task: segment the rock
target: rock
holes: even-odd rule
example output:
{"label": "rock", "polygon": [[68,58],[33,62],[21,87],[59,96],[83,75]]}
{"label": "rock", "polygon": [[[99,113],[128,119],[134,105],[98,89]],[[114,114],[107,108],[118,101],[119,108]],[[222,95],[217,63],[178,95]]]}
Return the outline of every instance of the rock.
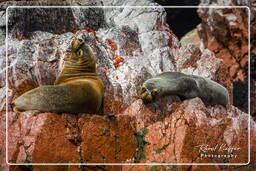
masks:
{"label": "rock", "polygon": [[[8,117],[9,134],[8,151],[10,162],[73,162],[77,163],[104,162],[108,163],[115,162],[133,163],[156,162],[209,162],[247,162],[247,136],[248,130],[247,115],[232,105],[232,83],[228,68],[224,60],[217,58],[213,52],[190,43],[181,44],[169,28],[166,22],[166,14],[163,8],[149,8],[145,10],[137,8],[105,8],[104,10],[80,9],[75,8],[62,12],[72,14],[68,16],[69,22],[62,18],[59,11],[54,11],[53,17],[48,20],[46,27],[34,30],[23,30],[28,26],[15,21],[18,16],[13,12],[10,23],[10,27],[20,29],[17,35],[15,29],[11,29],[8,44],[8,57],[6,62],[4,46],[0,46],[0,112],[0,124],[2,128],[0,133],[1,157],[3,164],[5,160],[4,138],[5,134],[5,107],[10,111]],[[81,38],[91,46],[97,58],[97,71],[105,84],[104,105],[105,116],[81,114],[76,115],[72,114],[41,113],[37,111],[28,111],[20,113],[11,112],[10,102],[23,93],[38,86],[53,84],[57,74],[62,70],[64,60],[70,53],[70,43],[74,37]],[[231,101],[227,108],[216,106],[206,108],[199,98],[181,101],[176,97],[169,96],[158,99],[152,104],[144,105],[139,98],[142,83],[153,76],[165,71],[177,71],[209,78],[223,85],[229,90]],[[201,156],[200,146],[205,144],[210,146],[219,145],[222,149],[226,145],[240,148],[240,151],[235,149],[236,158],[214,158]],[[35,170],[79,170],[88,169],[117,170],[121,167],[103,166],[30,166]],[[142,5],[152,6],[157,4],[147,1],[102,1],[103,5]],[[36,20],[34,25],[40,24],[44,15],[50,15],[49,11],[43,14],[37,13],[33,16],[25,15],[28,19]],[[52,26],[57,17],[59,23],[64,23],[74,24],[64,28],[58,29],[58,25]],[[256,130],[254,121],[249,117],[251,124],[251,138],[255,139]],[[198,167],[173,167],[159,167],[159,169],[187,169],[198,170]],[[5,169],[19,170],[26,169],[21,167],[11,167],[4,165]],[[142,168],[126,166],[120,169],[128,170]],[[255,152],[255,142],[251,141],[252,152]],[[0,9],[5,9],[8,4],[3,3]],[[245,66],[246,60],[241,60],[240,64]],[[6,93],[6,78],[8,82],[8,93]],[[7,78],[5,74],[7,61],[8,67]],[[226,168],[217,166],[213,169],[224,169]],[[86,3],[78,0],[74,3]],[[7,105],[5,101],[6,95],[8,100]],[[149,169],[158,169],[153,166]],[[3,11],[0,16],[5,16]],[[97,1],[96,5],[102,3]],[[228,169],[234,168],[231,165]],[[21,13],[26,13],[24,9]]]}
{"label": "rock", "polygon": [[137,143],[134,134],[135,134],[132,123],[134,121],[132,117],[124,115],[119,115],[115,117],[108,117],[110,118],[100,116],[96,116],[92,117],[91,115],[84,115],[83,117],[79,118],[78,122],[79,128],[81,131],[81,151],[83,158],[83,162],[88,163],[126,163],[132,161],[136,153]]}
{"label": "rock", "polygon": [[[137,126],[136,130],[144,130],[144,147],[142,163],[150,163],[154,162],[173,163],[181,162],[192,163],[190,162],[201,163],[210,162],[213,160],[216,162],[240,162],[242,159],[245,164],[248,160],[248,116],[251,123],[251,135],[250,139],[252,140],[255,135],[255,124],[251,117],[232,106],[230,106],[226,109],[220,106],[210,108],[206,109],[201,100],[197,98],[191,100],[185,101],[180,105],[176,105],[172,110],[172,114],[164,117],[156,116],[158,113],[153,110],[150,112],[145,106],[141,106],[141,102],[137,101],[127,109],[128,114],[136,113]],[[221,159],[205,158],[201,156],[202,154],[203,146],[212,147],[216,147],[216,151],[208,151],[208,154],[226,154],[223,148],[228,146],[239,147],[237,150],[233,150],[233,154],[238,154],[236,158],[231,158]],[[251,143],[251,150],[255,151],[255,142],[254,139]],[[216,166],[211,169],[213,170],[217,170],[225,168],[224,166]],[[197,166],[193,166],[190,170],[198,170]],[[229,165],[226,169],[236,168]],[[136,169],[138,167],[126,167]],[[155,120],[152,118],[159,118],[159,120]],[[251,158],[251,162],[256,159]]]}
{"label": "rock", "polygon": [[[83,7],[81,8],[18,8],[8,8],[8,30],[10,35],[19,39],[26,39],[30,38],[31,34],[36,31],[44,31],[49,32],[55,34],[60,34],[68,32],[72,32],[85,27],[89,27],[95,30],[100,28],[105,27],[105,23],[103,9],[97,8],[89,8]],[[102,5],[99,1],[94,1],[90,0],[81,2],[79,2],[80,0],[63,1],[49,0],[43,1],[8,1],[4,3],[0,3],[0,19],[1,17],[0,26],[0,46],[5,39],[6,17],[6,8],[9,6],[69,6],[71,5],[75,6],[82,5],[88,6],[89,5],[95,5],[93,6]],[[33,15],[30,14],[33,13]],[[33,27],[30,26],[33,25]]]}
{"label": "rock", "polygon": [[[214,53],[216,57],[223,59],[226,64],[228,68],[229,74],[233,81],[233,89],[234,105],[239,107],[242,110],[246,112],[248,111],[248,95],[247,93],[249,88],[248,85],[248,49],[250,49],[250,59],[252,59],[256,52],[255,47],[252,46],[256,37],[256,20],[255,13],[256,9],[252,1],[240,1],[236,0],[220,1],[219,0],[215,1],[202,0],[200,5],[215,6],[221,5],[228,6],[244,6],[244,8],[222,8],[224,9],[216,8],[201,8],[197,11],[203,22],[200,24],[199,33],[202,43],[203,47],[210,49]],[[251,41],[249,46],[248,44],[249,35],[248,30],[248,22],[250,22],[250,37]],[[250,13],[250,21],[248,21],[249,17],[249,11]],[[251,48],[247,47],[251,46]]]}
{"label": "rock", "polygon": [[[86,11],[81,15],[81,9],[74,8],[71,12],[75,16],[73,20],[79,28],[86,26],[74,33],[69,32],[62,34],[52,34],[53,30],[49,26],[40,31],[31,31],[29,39],[21,40],[17,37],[10,37],[8,44],[8,62],[10,67],[8,69],[8,80],[10,91],[8,98],[9,102],[30,89],[43,85],[53,84],[57,74],[62,68],[63,64],[63,60],[69,53],[71,40],[74,36],[79,37],[87,41],[92,47],[98,59],[98,71],[105,84],[105,113],[120,113],[137,99],[140,92],[140,86],[144,81],[153,76],[162,72],[171,71],[180,71],[189,74],[193,74],[210,78],[222,84],[232,92],[232,87],[229,82],[229,78],[224,80],[218,79],[225,75],[225,65],[212,54],[208,57],[208,52],[202,51],[197,47],[190,45],[181,46],[176,37],[171,31],[166,23],[166,18],[164,8],[147,8],[145,12],[139,8],[126,8],[122,10],[109,8],[104,9],[104,13],[97,11],[92,16],[97,15],[99,19],[92,22],[88,21],[87,24],[82,22],[87,15]],[[5,92],[5,73],[2,71],[1,76],[0,85]],[[0,62],[0,67],[5,68],[5,59],[4,56]],[[15,12],[10,19],[10,23],[15,23]],[[5,107],[4,100],[0,100],[4,103],[0,106],[2,111]],[[156,5],[153,3],[145,2],[143,5]],[[94,25],[92,28],[87,27],[89,23]],[[206,60],[210,63],[207,65],[203,64]],[[131,5],[134,3],[131,2],[125,5]],[[3,47],[2,55],[5,56]],[[104,18],[106,22],[100,22]],[[144,21],[150,20],[148,24]],[[91,11],[87,11],[89,16]],[[22,13],[27,12],[23,9]],[[18,28],[23,29],[22,25]],[[34,17],[43,17],[40,15]],[[54,14],[53,16],[59,16]],[[96,24],[102,23],[102,25]]]}
{"label": "rock", "polygon": [[[38,32],[34,32],[31,36],[33,37],[33,40],[24,40],[20,41],[16,40],[12,40],[8,42],[8,65],[9,63],[8,72],[8,76],[12,76],[12,78],[8,77],[8,85],[9,89],[8,98],[9,103],[13,99],[27,91],[41,85],[52,85],[55,81],[58,70],[59,65],[68,53],[64,54],[62,53],[67,51],[69,47],[69,41],[74,34],[67,33],[59,36],[48,33],[44,33],[40,34]],[[1,55],[0,66],[2,68],[0,83],[1,91],[5,91],[6,83],[5,63],[6,63],[5,59],[4,50],[3,50]],[[1,106],[1,110],[5,109],[4,99],[0,99],[3,103]],[[0,96],[6,97],[5,93]]]}
{"label": "rock", "polygon": [[[172,163],[183,162],[188,163],[195,162],[209,162],[211,159],[200,156],[203,152],[200,149],[201,145],[206,145],[210,147],[216,146],[218,143],[220,149],[220,145],[227,146],[235,146],[239,148],[235,153],[239,155],[235,158],[223,159],[227,162],[241,162],[246,163],[248,159],[247,146],[248,148],[248,133],[247,129],[248,123],[248,115],[240,112],[237,108],[230,106],[226,109],[220,106],[210,108],[206,108],[198,97],[194,99],[185,101],[180,105],[176,105],[173,109],[171,115],[163,116],[156,116],[158,113],[153,110],[151,112],[146,108],[141,105],[139,101],[136,101],[131,107],[127,109],[129,114],[136,114],[137,126],[137,131],[142,129],[147,130],[144,138],[146,147],[143,153],[145,156],[142,161],[145,162]],[[216,162],[225,162],[221,159],[216,159]],[[251,125],[251,130],[255,129],[255,124]],[[160,120],[153,120],[153,115]],[[218,151],[219,154],[224,154],[225,152]],[[252,130],[252,135],[255,134]],[[243,132],[245,134],[239,134]]]}
{"label": "rock", "polygon": [[8,136],[8,150],[9,162],[16,163],[78,163],[83,162],[87,163],[118,162],[126,162],[126,160],[133,158],[137,145],[132,128],[130,124],[131,119],[129,116],[121,115],[111,118],[93,115],[83,115],[79,116],[70,114],[65,114],[41,113],[37,111],[30,111],[32,112],[14,113],[9,112],[8,117],[9,117]]}
{"label": "rock", "polygon": [[[10,162],[45,162],[49,163],[60,162],[89,163],[98,162],[113,163],[117,162],[132,163],[198,163],[246,163],[248,160],[248,118],[251,123],[250,127],[251,131],[251,154],[255,153],[256,124],[249,116],[230,104],[227,108],[220,106],[210,107],[206,108],[203,103],[199,98],[167,104],[172,99],[158,99],[156,104],[143,105],[141,100],[137,100],[122,113],[115,116],[105,116],[81,114],[77,115],[67,114],[41,113],[37,111],[30,111],[19,113],[8,112],[8,153]],[[3,149],[5,138],[4,129],[2,129],[0,141]],[[211,154],[230,155],[225,157],[207,157],[205,153]],[[4,112],[1,112],[1,125],[5,125]],[[207,147],[214,147],[217,149],[207,151]],[[68,166],[56,166],[56,168],[68,168]],[[223,166],[216,166],[215,170],[225,167]],[[30,166],[36,169],[40,166]],[[192,170],[198,170],[193,165]],[[124,165],[124,169],[131,168]],[[228,169],[235,168],[229,165]],[[157,106],[160,104],[165,104],[165,106]],[[117,170],[117,168],[113,168],[110,170]],[[161,111],[168,111],[164,113]]]}
{"label": "rock", "polygon": [[180,42],[183,46],[189,43],[191,43],[197,46],[198,47],[200,47],[201,42],[198,32],[198,27],[200,27],[199,24],[196,28],[187,33],[181,38]]}
{"label": "rock", "polygon": [[[28,9],[25,11],[21,8],[8,8],[8,27],[9,33],[16,37],[20,39],[27,38],[29,37],[31,32],[36,31],[43,25],[46,27],[40,28],[46,31],[47,29],[52,31],[55,33],[64,33],[70,29],[74,29],[78,26],[75,25],[74,19],[70,19],[74,16],[70,13],[70,9],[59,9],[55,10],[55,14],[57,18],[62,14],[68,14],[68,16],[65,16],[71,20],[57,20],[53,18],[47,17],[47,12],[49,16],[49,9]],[[7,7],[12,6],[35,6],[46,5],[50,6],[59,5],[68,5],[64,2],[56,2],[58,1],[53,2],[47,1],[49,2],[43,1],[39,2],[33,1],[27,1],[29,2],[23,1],[9,1],[5,2],[1,1],[0,6],[0,16],[1,20],[0,27],[0,33],[2,33],[0,37],[0,45],[4,44],[5,39],[6,35],[6,11]],[[60,25],[64,24],[65,21],[67,25],[61,28],[64,30],[59,29],[59,30],[54,27],[57,23]],[[35,25],[34,27],[30,27],[31,23]],[[31,15],[32,12],[35,15]],[[41,18],[37,16],[43,17]]]}
{"label": "rock", "polygon": [[250,113],[254,120],[255,122],[256,120],[256,71],[255,73],[256,69],[256,60],[255,56],[252,56],[251,65],[251,83],[250,87],[251,85],[250,89],[251,87],[250,91],[251,90],[250,94],[251,100],[251,109]]}
{"label": "rock", "polygon": [[[22,8],[9,8],[8,11],[8,30],[10,30],[9,34],[17,34],[11,36],[15,36],[19,40],[30,38],[32,32],[40,30],[41,31],[45,31],[53,33],[58,34],[69,32],[74,30],[78,28],[77,27],[71,8],[57,8],[53,9],[49,8],[30,8],[26,9]],[[61,17],[65,18],[61,20],[58,19]],[[51,15],[53,17],[48,17]],[[33,13],[33,15],[30,14]],[[30,26],[33,25],[33,27]]]}
{"label": "rock", "polygon": [[[198,13],[202,20],[201,26],[199,30],[199,35],[205,48],[207,48],[213,51],[217,57],[223,59],[228,66],[230,75],[234,80],[239,81],[243,81],[247,78],[248,54],[248,12],[249,12],[247,8],[225,8],[221,9],[209,8],[199,8]],[[254,5],[252,1],[236,1],[238,0],[220,1],[218,0],[213,2],[206,0],[202,0],[200,5],[205,6],[216,6],[220,5],[229,6],[248,6],[251,11],[251,40],[255,40],[256,32],[255,12],[256,8],[252,6]],[[254,53],[255,49],[253,46],[251,52]]]}

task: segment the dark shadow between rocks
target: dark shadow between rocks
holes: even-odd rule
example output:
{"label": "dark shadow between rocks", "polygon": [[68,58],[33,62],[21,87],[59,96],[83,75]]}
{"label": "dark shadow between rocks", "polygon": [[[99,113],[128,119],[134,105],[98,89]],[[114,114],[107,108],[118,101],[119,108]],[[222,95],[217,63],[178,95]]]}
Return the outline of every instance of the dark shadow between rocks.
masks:
{"label": "dark shadow between rocks", "polygon": [[[40,31],[49,32],[55,34],[62,34],[68,32],[74,32],[85,27],[87,27],[93,30],[97,30],[100,28],[105,27],[105,18],[103,9],[97,8],[98,9],[92,8],[53,8],[18,8],[13,7],[8,9],[8,24],[9,34],[15,37],[19,40],[24,39],[29,39],[31,35],[34,31]],[[44,3],[35,2],[25,3],[30,6],[41,5],[48,6],[55,5],[48,2]],[[57,5],[60,6],[67,5],[66,3],[58,3]],[[22,3],[17,3],[18,6],[22,5]]]}

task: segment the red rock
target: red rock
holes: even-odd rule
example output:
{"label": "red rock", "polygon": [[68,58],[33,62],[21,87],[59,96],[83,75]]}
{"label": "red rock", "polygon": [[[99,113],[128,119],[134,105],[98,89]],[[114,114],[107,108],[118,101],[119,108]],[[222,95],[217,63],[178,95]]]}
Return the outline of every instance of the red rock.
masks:
{"label": "red rock", "polygon": [[79,30],[80,31],[87,31],[89,33],[94,33],[92,34],[96,35],[96,32],[92,29],[88,27],[85,27]]}
{"label": "red rock", "polygon": [[[217,10],[209,8],[202,8],[198,10],[199,15],[202,19],[201,28],[199,31],[199,34],[203,43],[205,47],[213,51],[217,57],[223,59],[227,65],[230,71],[230,75],[234,80],[243,81],[246,79],[246,75],[236,74],[242,69],[242,73],[246,73],[247,69],[248,54],[248,22],[247,24],[248,15],[247,11],[241,8],[225,9],[221,9]],[[240,3],[240,5],[251,6],[249,1],[248,4],[244,1],[239,2],[235,0],[233,1],[228,1],[224,3],[221,1],[212,2],[210,1],[202,1],[202,4],[206,4],[210,5],[212,4],[217,5],[225,5],[230,6]],[[255,31],[251,31],[251,37],[255,37]],[[254,26],[256,22],[251,22],[251,25]],[[255,51],[253,47],[252,48],[252,52]]]}
{"label": "red rock", "polygon": [[[74,163],[85,162],[90,163],[105,162],[132,163],[136,162],[143,163],[207,163],[218,162],[243,163],[247,162],[248,146],[248,115],[244,113],[232,106],[225,108],[221,106],[210,107],[206,108],[200,99],[196,98],[180,102],[175,98],[165,97],[167,98],[159,99],[153,104],[144,105],[141,100],[137,100],[122,113],[114,116],[108,116],[80,114],[79,115],[69,114],[40,113],[37,111],[30,111],[19,113],[9,112],[9,132],[8,153],[10,162],[47,162]],[[214,147],[217,146],[217,151],[208,151],[209,154],[227,154],[223,147],[236,147],[241,149],[232,151],[238,157],[226,159],[220,158],[202,157],[202,146]],[[256,145],[255,141],[256,133],[256,125],[254,121],[249,118],[251,122],[251,153],[256,153]],[[40,170],[68,169],[72,166],[32,166]],[[132,169],[142,169],[142,167],[136,166],[125,166],[123,170]],[[3,148],[4,136],[0,136],[1,148]],[[105,166],[110,170],[118,170],[118,167],[111,167]],[[3,113],[1,113],[1,126],[4,122]],[[198,170],[198,167],[193,166],[191,170]],[[218,166],[211,168],[218,171]],[[80,166],[74,167],[74,170],[78,170]],[[13,167],[14,170],[19,170],[19,167]],[[3,128],[0,135],[4,135]],[[256,159],[252,156],[253,161]]]}
{"label": "red rock", "polygon": [[113,118],[109,118],[101,116],[91,115],[83,115],[78,121],[81,132],[81,137],[82,141],[81,148],[84,158],[84,162],[93,163],[124,163],[134,158],[136,151],[137,143],[134,136],[134,132],[132,128],[131,122],[133,122],[132,117],[125,115],[119,115]]}
{"label": "red rock", "polygon": [[115,58],[114,63],[113,63],[115,67],[119,67],[120,65],[120,63],[124,62],[124,59],[120,56],[119,56]]}
{"label": "red rock", "polygon": [[117,49],[117,44],[112,40],[108,38],[105,39],[105,40],[110,46],[112,51],[118,50]]}
{"label": "red rock", "polygon": [[101,75],[101,79],[103,80],[105,88],[104,99],[104,113],[108,114],[109,113],[117,114],[123,112],[128,105],[126,104],[125,103],[124,99],[122,96],[122,92],[120,92],[121,88],[120,89],[120,85],[113,85],[109,80],[106,74],[106,72],[103,72],[99,75]]}
{"label": "red rock", "polygon": [[243,57],[245,58],[241,59],[240,63],[241,67],[246,67],[247,64],[248,66],[248,57]]}
{"label": "red rock", "polygon": [[62,115],[47,113],[40,114],[39,115],[37,111],[33,112],[15,113],[9,112],[9,116],[15,115],[14,119],[15,118],[19,118],[17,120],[13,120],[9,123],[8,132],[8,157],[9,162],[14,163],[26,163],[30,162],[37,163],[68,163],[72,162],[76,163],[80,161],[79,153],[77,151],[77,147],[73,145],[70,141],[65,138],[66,124],[65,120],[60,116]]}
{"label": "red rock", "polygon": [[[105,84],[104,112],[116,116],[106,116],[79,114],[80,115],[66,114],[42,113],[35,111],[29,111],[21,113],[9,112],[8,124],[9,124],[8,148],[9,162],[76,162],[111,162],[142,163],[147,162],[151,163],[162,162],[168,163],[187,162],[197,163],[230,162],[247,162],[248,129],[247,124],[248,115],[230,105],[226,108],[219,106],[206,108],[199,98],[188,100],[181,102],[177,97],[167,97],[158,99],[155,103],[144,105],[141,100],[136,100],[139,89],[132,94],[127,93],[130,89],[131,84],[137,88],[141,83],[137,80],[144,80],[158,72],[191,68],[199,73],[206,73],[207,76],[228,88],[230,95],[233,89],[231,79],[228,74],[233,78],[240,80],[244,79],[244,69],[248,60],[246,53],[247,49],[246,38],[247,30],[243,22],[244,13],[237,10],[232,11],[238,18],[240,25],[232,26],[228,29],[222,26],[226,24],[224,18],[230,17],[229,9],[225,15],[209,16],[206,10],[201,17],[206,20],[212,17],[216,18],[210,22],[203,22],[200,35],[205,47],[211,49],[215,54],[205,54],[205,50],[201,50],[192,46],[181,47],[176,37],[166,25],[165,18],[161,11],[157,13],[153,12],[146,18],[151,20],[145,24],[128,23],[128,27],[138,26],[138,30],[131,34],[117,29],[110,34],[111,39],[106,39],[104,46],[98,42],[98,38],[95,31],[87,27],[84,33],[92,33],[88,38],[102,61],[98,63],[103,69],[99,72]],[[21,61],[11,67],[8,74],[9,87],[13,92],[11,99],[37,86],[45,84],[52,84],[55,78],[60,55],[59,53],[43,53],[54,46],[63,46],[72,39],[72,35],[65,39],[58,37],[52,41],[51,37],[57,35],[51,35],[41,32],[39,38],[28,41],[22,40],[23,44],[18,41],[14,43],[13,47],[22,46],[22,48],[14,48],[10,54],[10,62],[15,62],[17,55],[16,50],[22,51],[22,57],[33,57],[37,56],[35,64]],[[122,167],[116,166],[30,166],[35,170],[110,170],[178,170],[231,170],[236,168],[232,166],[126,166]],[[223,148],[222,144],[242,148],[238,151],[233,152],[239,157],[230,159],[224,159],[201,157],[200,145],[206,144],[210,147],[218,145]],[[5,162],[5,121],[4,112],[0,112],[0,145],[2,153],[1,160],[2,167],[7,170],[25,170],[24,166],[8,166]],[[256,151],[256,129],[255,122],[249,118],[251,122],[251,161],[256,161],[255,155]],[[113,64],[119,65],[125,61],[117,56],[121,53],[139,59],[125,58],[129,65],[114,69]],[[171,64],[159,67],[155,72],[154,67],[147,68],[147,64],[155,66],[163,61]],[[34,44],[35,40],[39,42],[40,39],[47,40],[47,44]],[[33,71],[24,69],[26,65],[32,66]],[[146,69],[135,67],[141,62]],[[134,71],[135,76],[130,78],[131,67]],[[4,75],[2,75],[0,84],[4,86]],[[124,86],[123,83],[128,80],[133,82]],[[143,60],[149,58],[153,53],[148,64]],[[101,39],[105,39],[106,34],[99,35]],[[1,94],[1,103],[6,98]],[[64,48],[59,51],[64,54],[66,49]],[[114,17],[114,22],[122,23]],[[115,35],[119,41],[113,42]],[[118,45],[120,52],[115,53]],[[223,59],[224,61],[215,58],[215,56]],[[251,35],[256,35],[253,29]],[[49,57],[56,57],[52,61]],[[114,71],[121,71],[117,75]],[[246,167],[239,167],[239,169],[245,169]],[[120,70],[126,66],[126,70]],[[29,74],[35,78],[29,78]],[[120,40],[125,39],[126,43]],[[145,55],[140,55],[142,51]]]}
{"label": "red rock", "polygon": [[[194,99],[185,101],[180,105],[176,106],[172,113],[167,115],[159,120],[154,120],[153,115],[158,115],[158,118],[161,118],[160,113],[149,113],[148,108],[142,105],[137,100],[126,112],[130,114],[136,113],[137,132],[142,128],[147,128],[147,133],[144,140],[149,143],[146,145],[145,156],[146,160],[142,161],[141,163],[145,162],[174,163],[178,162],[195,163],[228,162],[233,163],[240,163],[238,162],[246,163],[248,160],[248,130],[248,115],[240,112],[237,108],[230,106],[226,109],[221,106],[206,108],[198,97]],[[223,159],[201,158],[200,145],[204,144],[206,144],[210,147],[218,145],[219,151],[214,153],[222,154],[226,154],[221,148],[228,146],[241,148],[233,153],[237,155],[237,158]],[[251,137],[255,137],[255,123],[250,119],[253,123]],[[256,146],[252,142],[251,147],[255,152]]]}

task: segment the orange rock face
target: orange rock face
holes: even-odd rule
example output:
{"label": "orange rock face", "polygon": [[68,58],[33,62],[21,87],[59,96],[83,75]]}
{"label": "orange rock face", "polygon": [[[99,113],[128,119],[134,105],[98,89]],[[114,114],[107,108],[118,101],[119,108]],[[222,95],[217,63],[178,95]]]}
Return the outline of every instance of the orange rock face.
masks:
{"label": "orange rock face", "polygon": [[[56,114],[52,113],[41,113],[37,111],[28,111],[30,112],[17,113],[9,112],[8,137],[8,161],[11,163],[112,163],[122,163],[131,161],[136,154],[137,143],[132,126],[132,117],[127,115],[121,115],[114,117],[91,115]],[[1,132],[1,149],[5,149],[4,144],[5,131],[4,128]],[[1,114],[1,125],[4,125],[4,111]],[[50,167],[40,167],[34,166],[35,169],[44,170]],[[67,170],[69,166],[61,166],[56,169],[63,169]],[[2,163],[5,163],[5,155],[2,155]],[[4,167],[9,168],[6,164]],[[1,152],[5,154],[5,150]],[[13,169],[20,169],[16,167]]]}
{"label": "orange rock face", "polygon": [[[220,106],[210,107],[206,108],[200,99],[196,98],[182,102],[174,98],[158,99],[155,103],[144,105],[140,99],[136,101],[122,113],[115,115],[98,115],[78,114],[80,115],[68,114],[40,113],[36,111],[30,111],[19,113],[8,112],[8,161],[12,163],[246,163],[248,159],[248,118],[251,122],[251,153],[256,153],[256,147],[255,141],[256,133],[256,123],[244,113],[232,106],[227,106],[227,108]],[[69,169],[71,166],[31,166],[33,168],[38,170],[51,169],[49,170]],[[5,158],[4,141],[5,133],[3,128],[1,134],[2,164]],[[123,166],[124,171],[130,169],[139,170],[143,166]],[[101,166],[97,169],[118,170],[120,167]],[[160,167],[152,166],[147,169],[171,169],[172,166]],[[5,113],[1,112],[1,127],[5,122]],[[190,168],[193,170],[198,170],[198,166],[188,167],[176,167],[181,169]],[[78,170],[86,166],[72,166],[73,170]],[[220,166],[212,167],[213,170],[223,169],[225,167]],[[15,170],[21,169],[21,167],[11,167]],[[90,166],[89,169],[94,169],[98,166]],[[256,160],[253,155],[250,160]],[[2,166],[7,169],[7,165]],[[230,169],[235,167],[229,166]]]}
{"label": "orange rock face", "polygon": [[[10,111],[7,119],[5,113],[5,74],[0,73],[0,151],[1,165],[0,170],[11,171],[31,170],[42,171],[70,170],[74,171],[83,170],[108,170],[112,171],[151,170],[191,170],[195,171],[208,170],[220,170],[249,169],[254,170],[256,166],[175,166],[143,166],[144,163],[181,163],[245,163],[249,160],[248,155],[248,146],[251,152],[251,161],[255,163],[256,143],[256,125],[249,115],[232,106],[232,80],[244,80],[246,73],[246,67],[248,63],[247,44],[247,32],[245,11],[225,9],[221,11],[215,10],[210,16],[207,9],[198,12],[203,20],[200,33],[205,48],[199,48],[191,44],[181,45],[166,23],[166,15],[165,10],[158,8],[144,12],[126,8],[126,10],[112,9],[103,17],[108,17],[106,21],[111,21],[110,26],[101,28],[105,23],[97,20],[95,29],[86,26],[78,32],[76,26],[73,34],[65,31],[60,36],[44,30],[31,33],[32,38],[24,40],[20,33],[16,34],[17,38],[9,42],[8,56],[10,67],[7,74],[10,92],[8,97],[10,102],[21,94],[35,87],[53,84],[57,74],[61,69],[63,62],[69,53],[69,45],[73,37],[77,36],[89,42],[97,56],[97,70],[105,85],[104,104],[104,115],[41,113],[37,111],[28,111],[20,113],[11,112],[11,106],[6,104]],[[154,75],[165,71],[177,71],[209,78],[221,84],[229,90],[231,102],[227,107],[217,106],[205,107],[199,98],[182,101],[176,97],[163,97],[150,104],[144,105],[138,96],[143,82]],[[81,165],[72,166],[66,165],[42,166],[37,165],[19,166],[10,166],[6,164],[6,150],[8,150],[8,163],[93,163],[89,166]],[[115,166],[93,165],[97,163],[109,163],[142,164],[138,165]],[[0,56],[6,57],[4,44],[0,49]],[[5,126],[6,120],[8,127],[8,142],[6,142]],[[75,14],[81,21],[85,20],[77,15],[85,12],[79,11]],[[100,12],[98,16],[87,21],[89,23],[100,17]],[[137,4],[131,0],[131,6]],[[0,67],[6,64],[0,61]],[[152,5],[148,0],[145,4]],[[255,37],[255,30],[251,33]],[[248,128],[248,121],[252,123]],[[251,51],[255,53],[253,46]],[[6,143],[9,149],[5,148]]]}
{"label": "orange rock face", "polygon": [[[243,81],[247,78],[248,60],[248,46],[249,48],[248,40],[249,36],[248,29],[248,13],[247,9],[243,8],[222,9],[214,8],[202,8],[197,11],[199,15],[202,19],[200,30],[199,28],[200,37],[205,47],[211,50],[215,53],[216,57],[223,59],[227,65],[229,69],[229,73],[232,78],[237,81]],[[225,5],[238,5],[236,1],[226,1]],[[221,1],[216,1],[214,5],[224,5]],[[255,37],[255,31],[252,31],[251,37]],[[203,3],[212,4],[209,0]],[[246,4],[238,4],[241,5],[250,6]],[[252,52],[256,50],[252,47]],[[255,22],[251,24],[254,26]]]}
{"label": "orange rock face", "polygon": [[133,159],[136,152],[137,144],[134,134],[135,134],[131,123],[135,120],[131,117],[126,115],[119,115],[115,117],[113,116],[107,117],[97,116],[85,115],[80,118],[78,122],[81,132],[81,151],[83,158],[83,162],[88,163],[125,163]]}

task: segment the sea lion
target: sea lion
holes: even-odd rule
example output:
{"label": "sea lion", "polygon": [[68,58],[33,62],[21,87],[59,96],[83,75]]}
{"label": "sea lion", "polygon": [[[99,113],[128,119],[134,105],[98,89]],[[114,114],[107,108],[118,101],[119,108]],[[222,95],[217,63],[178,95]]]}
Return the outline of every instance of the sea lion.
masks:
{"label": "sea lion", "polygon": [[103,102],[104,86],[102,81],[96,72],[96,58],[92,51],[91,47],[80,39],[74,39],[72,42],[72,47],[71,54],[64,63],[64,67],[53,85],[40,86],[25,93],[13,101],[12,106],[14,107],[13,110],[17,112],[29,110],[38,110],[42,112],[67,113],[86,113],[103,114]]}
{"label": "sea lion", "polygon": [[179,96],[183,100],[198,97],[203,101],[206,106],[211,105],[221,105],[225,106],[228,102],[228,92],[226,88],[219,84],[209,79],[193,75],[187,75],[182,73],[176,72],[165,72],[145,81],[142,86],[141,94],[141,98],[145,104],[148,103],[153,102],[155,98],[168,95],[175,95]]}

